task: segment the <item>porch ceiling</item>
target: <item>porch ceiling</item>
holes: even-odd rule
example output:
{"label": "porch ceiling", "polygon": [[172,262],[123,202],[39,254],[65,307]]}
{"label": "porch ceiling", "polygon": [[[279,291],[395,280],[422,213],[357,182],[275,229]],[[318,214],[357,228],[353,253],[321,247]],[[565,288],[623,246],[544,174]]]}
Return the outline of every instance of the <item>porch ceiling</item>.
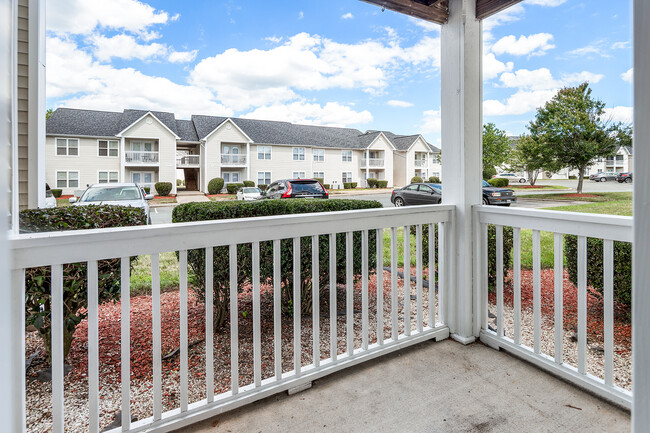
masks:
{"label": "porch ceiling", "polygon": [[[415,17],[440,24],[446,23],[448,19],[448,0],[361,0],[363,1]],[[484,19],[504,9],[522,1],[523,0],[476,0],[476,14],[478,19]]]}

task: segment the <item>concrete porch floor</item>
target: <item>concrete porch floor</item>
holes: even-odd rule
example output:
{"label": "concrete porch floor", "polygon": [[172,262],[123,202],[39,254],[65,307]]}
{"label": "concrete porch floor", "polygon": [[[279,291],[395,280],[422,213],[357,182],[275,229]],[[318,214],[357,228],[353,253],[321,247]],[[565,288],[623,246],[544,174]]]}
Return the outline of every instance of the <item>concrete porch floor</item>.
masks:
{"label": "concrete porch floor", "polygon": [[314,381],[312,389],[290,396],[283,393],[180,430],[184,433],[197,432],[372,432],[585,432],[630,432],[630,414],[503,352],[498,352],[479,343],[464,346],[451,340],[439,342],[426,342]]}

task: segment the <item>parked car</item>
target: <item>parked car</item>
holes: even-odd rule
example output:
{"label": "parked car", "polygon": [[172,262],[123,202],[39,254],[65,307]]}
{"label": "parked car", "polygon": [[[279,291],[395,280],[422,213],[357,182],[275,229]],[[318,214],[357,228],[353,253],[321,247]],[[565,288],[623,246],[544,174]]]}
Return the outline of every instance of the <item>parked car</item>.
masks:
{"label": "parked car", "polygon": [[509,179],[511,183],[516,182],[523,183],[527,182],[527,178],[511,173],[502,173],[494,176],[492,177],[495,178],[502,178]]}
{"label": "parked car", "polygon": [[619,173],[618,177],[617,175],[617,181],[620,183],[624,183],[622,182],[628,183],[632,183],[633,179],[633,173],[631,172],[627,172],[625,173]]}
{"label": "parked car", "polygon": [[55,197],[53,195],[51,190],[49,186],[50,185],[46,183],[45,194],[45,203],[44,208],[56,208],[57,206],[57,201]]}
{"label": "parked car", "polygon": [[620,173],[614,172],[603,172],[596,174],[592,179],[590,175],[591,180],[599,182],[605,182],[609,180],[617,180],[618,174]]}
{"label": "parked car", "polygon": [[416,205],[439,204],[442,198],[441,185],[432,183],[414,183],[393,191],[391,195],[391,201],[396,207]]}
{"label": "parked car", "polygon": [[483,180],[482,188],[482,192],[483,196],[482,203],[485,205],[496,205],[509,206],[517,200],[513,190],[505,188],[492,187],[489,183]]}
{"label": "parked car", "polygon": [[257,187],[242,187],[237,192],[236,199],[239,200],[245,201],[258,200],[262,195],[262,191]]}
{"label": "parked car", "polygon": [[266,191],[262,192],[262,198],[267,199],[292,198],[311,198],[328,199],[329,195],[327,191],[319,181],[312,179],[289,179],[285,180],[279,180],[270,184]]}
{"label": "parked car", "polygon": [[151,220],[148,201],[154,198],[153,194],[145,194],[143,189],[134,183],[113,183],[109,184],[100,184],[90,185],[79,198],[73,197],[68,200],[75,206],[93,205],[97,205],[101,204],[136,207],[142,208],[145,212],[147,219],[147,224],[151,224]]}

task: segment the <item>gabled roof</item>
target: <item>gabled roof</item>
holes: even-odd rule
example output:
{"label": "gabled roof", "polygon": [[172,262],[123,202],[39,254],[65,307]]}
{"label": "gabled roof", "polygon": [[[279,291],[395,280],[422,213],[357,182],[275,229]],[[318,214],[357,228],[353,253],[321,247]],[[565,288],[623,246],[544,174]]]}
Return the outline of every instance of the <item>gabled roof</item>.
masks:
{"label": "gabled roof", "polygon": [[394,145],[397,150],[404,151],[408,151],[413,145],[417,140],[417,139],[421,137],[425,144],[427,146],[435,153],[439,153],[440,149],[427,142],[422,136],[418,134],[406,136],[400,135],[396,135],[388,131],[383,131],[384,133]]}
{"label": "gabled roof", "polygon": [[199,142],[199,140],[197,132],[193,122],[188,120],[176,120],[176,128],[177,134],[180,138],[180,141],[189,142]]}
{"label": "gabled roof", "polygon": [[46,135],[69,135],[99,137],[111,137],[115,136],[121,131],[122,113],[64,108],[57,108],[46,122]]}
{"label": "gabled roof", "polygon": [[177,139],[181,139],[176,131],[176,121],[173,113],[163,112],[157,112],[142,110],[132,110],[126,109],[123,113],[120,132],[117,135],[121,135],[147,115],[151,115],[173,134]]}

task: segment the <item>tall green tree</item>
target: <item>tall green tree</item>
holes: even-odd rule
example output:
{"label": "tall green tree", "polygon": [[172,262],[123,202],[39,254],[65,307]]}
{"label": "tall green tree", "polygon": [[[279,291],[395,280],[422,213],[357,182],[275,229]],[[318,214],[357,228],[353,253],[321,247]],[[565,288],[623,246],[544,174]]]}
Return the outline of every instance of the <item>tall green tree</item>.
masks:
{"label": "tall green tree", "polygon": [[552,172],[558,171],[562,168],[561,164],[555,159],[552,153],[552,149],[528,134],[523,134],[517,141],[515,146],[512,150],[509,162],[510,167],[515,171],[521,171],[525,173],[531,185],[534,185],[540,173],[545,171]]}
{"label": "tall green tree", "polygon": [[578,178],[577,193],[582,193],[583,179],[585,170],[595,158],[612,155],[616,149],[616,141],[613,137],[610,129],[603,119],[605,103],[593,97],[587,81],[576,87],[566,87],[558,91],[556,95],[542,107],[538,108],[535,119],[530,123],[529,128],[532,136],[541,143],[548,147],[554,159],[564,167],[578,170],[579,174]]}
{"label": "tall green tree", "polygon": [[482,140],[483,144],[483,167],[484,179],[488,173],[489,174],[495,172],[495,168],[503,165],[508,161],[509,155],[511,149],[510,145],[510,141],[505,131],[498,129],[494,123],[489,123],[483,126],[483,136]]}

